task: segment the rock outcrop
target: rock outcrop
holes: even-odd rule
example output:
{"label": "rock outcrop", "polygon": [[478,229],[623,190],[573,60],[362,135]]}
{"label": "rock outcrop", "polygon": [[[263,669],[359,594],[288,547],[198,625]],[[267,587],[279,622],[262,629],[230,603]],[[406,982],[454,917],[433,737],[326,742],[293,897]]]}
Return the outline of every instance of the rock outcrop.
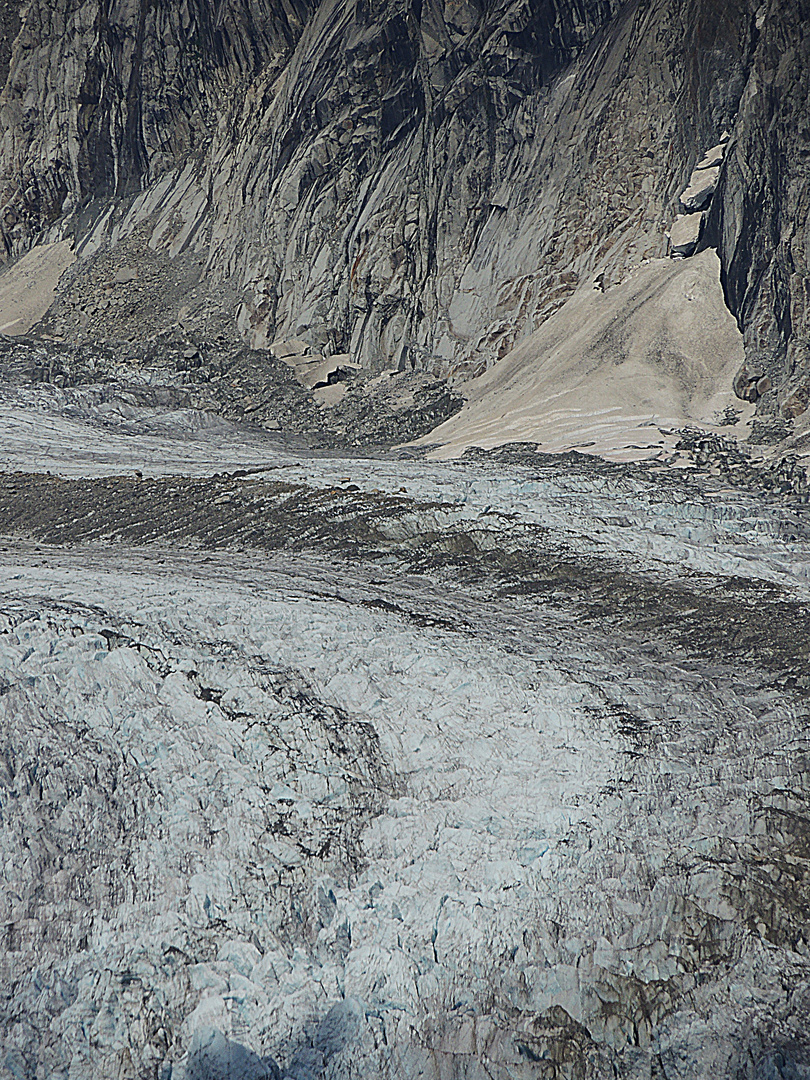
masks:
{"label": "rock outcrop", "polygon": [[[2,231],[8,253],[19,252],[40,236],[73,235],[84,258],[141,230],[151,251],[192,260],[205,281],[230,284],[247,341],[262,347],[276,338],[303,337],[313,349],[347,353],[366,367],[398,363],[472,374],[486,369],[563,304],[580,282],[602,272],[608,287],[645,258],[665,254],[664,232],[700,153],[726,127],[731,133],[732,158],[712,208],[729,304],[745,331],[749,359],[760,366],[771,294],[800,296],[804,264],[788,273],[786,247],[772,244],[780,220],[803,220],[802,3],[756,13],[747,0],[718,5],[706,0],[551,2],[431,4],[391,0],[378,10],[361,3],[296,1],[282,10],[264,0],[147,5],[59,2],[26,6],[2,100]],[[769,373],[778,388],[801,369],[801,324],[780,317],[773,322]],[[790,210],[777,195],[784,173],[767,160],[768,130],[779,132],[779,153],[792,177]],[[797,60],[778,69],[779,95],[753,88],[774,86],[777,41]],[[765,276],[744,263],[756,249],[774,265]],[[774,209],[760,214],[754,190]],[[718,163],[698,163],[712,179]]]}
{"label": "rock outcrop", "polygon": [[670,254],[674,257],[678,256],[685,257],[692,255],[697,248],[701,235],[705,218],[702,212],[678,214],[670,230],[669,234],[670,244]]}
{"label": "rock outcrop", "polygon": [[803,412],[810,387],[810,126],[807,121],[810,92],[810,8],[806,2],[777,3],[762,3],[754,20],[755,44],[712,214],[717,233],[727,301],[745,336],[747,380],[767,375],[779,393],[766,396],[762,405],[773,413],[781,407],[789,418]]}

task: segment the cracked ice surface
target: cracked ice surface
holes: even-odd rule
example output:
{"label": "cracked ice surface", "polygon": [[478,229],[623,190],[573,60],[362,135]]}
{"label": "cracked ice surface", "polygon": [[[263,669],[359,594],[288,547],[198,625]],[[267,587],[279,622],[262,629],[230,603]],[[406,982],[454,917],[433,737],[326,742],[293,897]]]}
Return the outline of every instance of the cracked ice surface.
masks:
{"label": "cracked ice surface", "polygon": [[[752,841],[752,800],[783,799],[806,747],[793,711],[761,689],[680,676],[676,670],[635,670],[623,698],[657,733],[643,759],[601,680],[630,674],[589,653],[586,640],[561,651],[553,635],[540,631],[521,656],[435,627],[426,634],[391,614],[310,598],[284,585],[195,580],[193,564],[177,565],[156,579],[147,556],[122,567],[112,555],[86,568],[79,588],[72,568],[6,563],[7,632],[0,637],[7,689],[0,702],[13,749],[8,780],[15,797],[6,812],[6,878],[18,886],[5,900],[4,922],[21,926],[3,965],[15,971],[19,1014],[53,1015],[41,1058],[53,1073],[109,1075],[127,1053],[149,1062],[183,1058],[195,1035],[214,1027],[258,1054],[270,1054],[293,1075],[413,1075],[442,1049],[469,1076],[483,1046],[510,1076],[502,1016],[534,1017],[557,1006],[586,1027],[604,1054],[648,1043],[658,1018],[632,1008],[634,995],[658,1000],[670,982],[689,990],[690,1001],[657,1037],[660,1051],[695,1062],[694,1024],[722,1056],[771,992],[766,939],[742,935],[723,853]],[[363,1003],[352,1045],[343,1027],[330,1043],[319,1026],[342,1001]],[[706,955],[734,971],[706,989],[697,978]],[[22,840],[32,815],[44,824],[34,840]]]}
{"label": "cracked ice surface", "polygon": [[0,389],[0,420],[6,470],[43,471],[66,477],[119,475],[122,471],[140,469],[144,475],[210,475],[226,469],[268,469],[268,474],[324,490],[349,481],[364,491],[401,491],[416,499],[444,503],[452,520],[476,522],[497,530],[512,522],[538,525],[572,537],[580,548],[624,557],[652,568],[658,564],[766,580],[800,589],[805,596],[810,589],[810,531],[789,508],[763,507],[760,499],[720,488],[697,498],[694,491],[660,490],[651,481],[616,470],[616,475],[556,475],[553,470],[453,463],[434,463],[318,457],[305,460],[278,441],[248,436],[217,419],[189,410],[170,414],[138,409],[139,421],[98,428],[98,415],[83,404],[81,391]]}
{"label": "cracked ice surface", "polygon": [[[799,667],[783,673],[767,639],[749,655],[738,646],[740,608],[694,608],[714,642],[671,647],[661,611],[640,601],[632,632],[551,595],[508,589],[481,564],[480,580],[459,571],[408,567],[404,553],[416,541],[403,527],[406,547],[350,560],[315,550],[211,550],[111,542],[58,548],[14,537],[0,544],[0,681],[3,986],[1,1067],[8,1076],[209,1078],[229,1075],[315,1077],[761,1076],[779,1053],[800,1065],[810,989],[807,954],[808,741]],[[498,538],[515,522],[541,526],[592,561],[633,567],[635,581],[687,589],[695,566],[711,597],[740,575],[746,596],[777,581],[794,605],[804,596],[805,540],[787,540],[790,513],[731,494],[699,502],[629,475],[375,461],[296,460],[287,452],[285,478],[324,492],[344,486],[405,492],[447,508],[423,513],[425,536],[477,521]]]}

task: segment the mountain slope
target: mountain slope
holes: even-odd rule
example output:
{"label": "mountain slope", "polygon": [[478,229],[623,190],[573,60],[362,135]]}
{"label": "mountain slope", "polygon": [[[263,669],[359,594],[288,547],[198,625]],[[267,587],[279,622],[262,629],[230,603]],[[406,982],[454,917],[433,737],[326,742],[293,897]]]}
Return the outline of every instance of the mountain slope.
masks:
{"label": "mountain slope", "polygon": [[574,449],[617,460],[633,460],[673,450],[685,425],[710,430],[733,424],[735,438],[745,433],[754,408],[735,399],[731,386],[743,358],[742,337],[723,303],[719,283],[719,264],[714,252],[707,250],[687,261],[654,260],[633,272],[625,283],[603,293],[598,289],[582,290],[494,367],[468,385],[466,407],[421,440],[442,457],[457,455],[468,446],[494,447],[505,441],[537,441],[546,454]]}
{"label": "mountain slope", "polygon": [[[382,9],[334,0],[277,7],[264,0],[182,5],[59,1],[25,7],[1,100],[0,225],[8,253],[23,251],[36,238],[72,235],[86,257],[100,246],[143,234],[146,253],[193,253],[202,289],[229,283],[229,318],[237,302],[240,331],[257,347],[276,337],[303,337],[315,347],[349,352],[366,366],[402,365],[474,373],[492,364],[561,305],[579,283],[602,271],[608,285],[646,258],[665,254],[667,230],[693,165],[726,128],[733,134],[729,156],[712,209],[712,235],[718,239],[727,299],[744,332],[749,369],[769,373],[778,391],[762,400],[766,411],[791,396],[793,413],[801,407],[806,335],[806,86],[806,12],[799,1],[754,9],[746,0],[656,0],[652,4],[594,2],[430,3],[390,0]],[[81,332],[67,319],[64,333]]]}

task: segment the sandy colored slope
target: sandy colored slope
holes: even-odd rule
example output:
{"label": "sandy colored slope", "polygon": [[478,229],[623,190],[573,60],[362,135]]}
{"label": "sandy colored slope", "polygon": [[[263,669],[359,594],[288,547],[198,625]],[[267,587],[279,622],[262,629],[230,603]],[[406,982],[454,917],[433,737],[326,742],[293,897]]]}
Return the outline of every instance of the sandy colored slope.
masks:
{"label": "sandy colored slope", "polygon": [[604,292],[588,287],[579,290],[556,315],[511,351],[504,360],[468,385],[468,402],[460,412],[419,441],[434,446],[433,458],[453,458],[472,445],[488,448],[514,441],[537,441],[547,453],[573,449],[626,461],[654,456],[675,442],[672,430],[691,423],[713,428],[729,405],[741,414],[741,422],[729,430],[743,435],[754,409],[735,398],[730,385],[743,359],[742,337],[723,300],[716,254],[708,250],[686,261],[656,260],[637,269],[623,284]]}
{"label": "sandy colored slope", "polygon": [[58,282],[63,272],[75,260],[70,241],[63,241],[35,248],[0,275],[0,333],[12,336],[24,334],[43,317],[53,300]]}

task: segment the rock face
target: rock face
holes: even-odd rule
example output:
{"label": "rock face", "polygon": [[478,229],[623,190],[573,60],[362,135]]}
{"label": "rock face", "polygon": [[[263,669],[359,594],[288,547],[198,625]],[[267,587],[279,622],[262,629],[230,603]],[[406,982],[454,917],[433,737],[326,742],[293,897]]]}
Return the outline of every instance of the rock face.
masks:
{"label": "rock face", "polygon": [[[757,142],[776,110],[785,139],[802,140],[800,62],[782,70],[783,97],[754,94],[749,77],[765,87],[776,39],[793,41],[804,31],[799,3],[756,21],[748,1],[656,0],[653,4],[535,0],[489,6],[392,0],[381,8],[335,0],[277,6],[261,0],[143,4],[61,1],[26,5],[3,96],[0,165],[3,239],[9,252],[21,251],[48,227],[73,235],[86,259],[100,246],[142,233],[154,252],[193,257],[205,279],[234,289],[241,331],[253,346],[295,336],[371,367],[387,363],[475,373],[492,364],[564,302],[580,281],[599,271],[608,285],[644,258],[664,254],[665,230],[696,159],[740,115],[742,141]],[[768,303],[762,276],[742,269],[745,252],[763,248],[765,222],[749,197],[748,153],[739,149],[723,190],[721,251],[732,310],[748,328],[749,351]],[[776,207],[777,175],[763,158],[757,184]],[[785,350],[794,333],[782,319],[773,330]],[[801,210],[802,173],[796,172],[795,210]],[[774,289],[786,275],[773,269]]]}
{"label": "rock face", "polygon": [[792,399],[793,416],[806,407],[810,378],[810,132],[807,120],[810,95],[810,7],[805,3],[770,3],[760,6],[754,23],[755,45],[717,194],[715,218],[727,300],[745,335],[747,374],[751,379],[767,374],[779,392],[764,399],[772,410]]}

